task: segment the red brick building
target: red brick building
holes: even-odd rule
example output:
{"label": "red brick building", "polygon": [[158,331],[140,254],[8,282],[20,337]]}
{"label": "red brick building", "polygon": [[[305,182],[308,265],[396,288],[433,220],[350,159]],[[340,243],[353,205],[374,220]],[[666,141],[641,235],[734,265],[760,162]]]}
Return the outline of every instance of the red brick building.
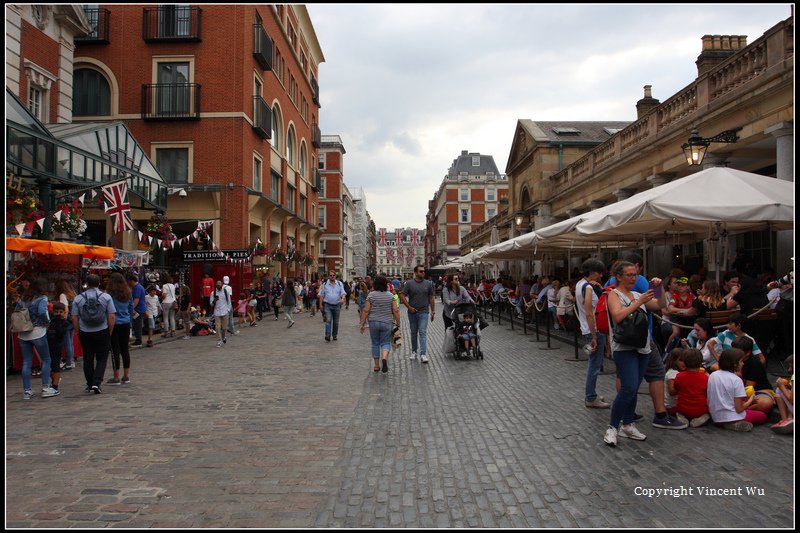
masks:
{"label": "red brick building", "polygon": [[[317,149],[319,142],[319,104],[318,65],[325,60],[307,11],[304,5],[233,4],[217,5],[107,5],[85,10],[97,31],[78,41],[74,56],[73,121],[124,121],[171,188],[166,213],[172,224],[178,238],[193,232],[197,220],[215,220],[209,236],[223,250],[244,250],[260,239],[268,251],[293,249],[316,260],[318,253],[317,200]],[[267,257],[255,257],[253,263],[232,274],[243,278],[234,282],[235,289],[252,275],[250,268],[271,266],[270,275],[310,275],[314,267],[300,262],[270,262]],[[117,238],[119,245],[136,246],[135,234]],[[181,250],[167,251],[167,262],[181,263]],[[134,211],[134,220],[145,224],[151,212]]]}

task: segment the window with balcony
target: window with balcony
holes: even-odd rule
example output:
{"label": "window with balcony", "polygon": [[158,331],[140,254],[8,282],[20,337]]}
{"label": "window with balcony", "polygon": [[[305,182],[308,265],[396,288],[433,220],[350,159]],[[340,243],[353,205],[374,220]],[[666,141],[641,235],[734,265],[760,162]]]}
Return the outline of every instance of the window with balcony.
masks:
{"label": "window with balcony", "polygon": [[254,42],[253,55],[259,65],[265,70],[269,70],[272,68],[273,54],[273,44],[262,23],[261,17],[256,13],[256,22],[254,25]]}
{"label": "window with balcony", "polygon": [[143,95],[142,99],[143,107],[142,113],[144,119],[199,119],[200,84],[191,83],[192,61],[158,61],[155,67],[156,83],[143,86]]}
{"label": "window with balcony", "polygon": [[87,35],[74,38],[75,43],[100,43],[107,44],[109,41],[109,25],[110,11],[107,9],[99,8],[98,5],[84,5],[84,10],[90,26],[92,27],[92,31]]}
{"label": "window with balcony", "polygon": [[171,41],[200,41],[201,16],[202,12],[201,8],[187,5],[162,5],[157,7],[149,7],[143,8],[143,37],[146,42]]}

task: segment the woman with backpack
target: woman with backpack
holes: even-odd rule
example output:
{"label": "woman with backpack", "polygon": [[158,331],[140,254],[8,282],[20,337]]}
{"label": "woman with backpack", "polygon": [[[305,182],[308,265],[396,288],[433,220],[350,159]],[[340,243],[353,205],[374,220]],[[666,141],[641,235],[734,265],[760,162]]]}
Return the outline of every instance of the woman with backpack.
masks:
{"label": "woman with backpack", "polygon": [[72,312],[73,327],[79,331],[79,337],[84,354],[84,375],[87,383],[86,392],[92,392],[99,395],[102,391],[101,386],[107,362],[110,343],[110,332],[114,330],[116,309],[111,296],[99,289],[100,281],[99,276],[92,274],[86,277],[87,289],[76,297],[73,303]]}
{"label": "woman with backpack", "polygon": [[599,298],[598,292],[602,292],[602,287],[599,282],[606,269],[604,264],[597,259],[591,258],[583,262],[581,266],[583,278],[577,282],[575,290],[578,310],[578,317],[584,344],[584,350],[589,354],[589,361],[585,385],[585,407],[590,408],[608,409],[612,405],[602,396],[598,396],[596,389],[597,380],[602,366],[606,344],[606,335],[602,332],[596,319],[595,313]]}
{"label": "woman with backpack", "polygon": [[35,278],[23,294],[21,300],[17,303],[16,311],[21,311],[27,309],[33,328],[27,331],[20,331],[19,337],[23,358],[23,365],[22,369],[24,393],[23,398],[28,401],[34,396],[31,387],[31,372],[33,356],[33,349],[35,348],[42,363],[41,379],[42,383],[42,398],[57,396],[60,392],[50,386],[51,368],[51,362],[49,348],[47,340],[47,329],[50,319],[48,312],[47,283],[41,278]]}

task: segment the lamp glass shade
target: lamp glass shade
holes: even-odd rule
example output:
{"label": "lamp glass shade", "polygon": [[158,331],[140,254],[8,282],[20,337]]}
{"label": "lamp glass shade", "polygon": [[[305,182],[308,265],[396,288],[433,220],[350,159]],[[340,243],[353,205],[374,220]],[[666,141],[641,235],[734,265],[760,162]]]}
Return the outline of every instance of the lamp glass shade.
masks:
{"label": "lamp glass shade", "polygon": [[691,144],[687,143],[682,146],[688,165],[692,166],[701,165],[708,147],[706,144]]}

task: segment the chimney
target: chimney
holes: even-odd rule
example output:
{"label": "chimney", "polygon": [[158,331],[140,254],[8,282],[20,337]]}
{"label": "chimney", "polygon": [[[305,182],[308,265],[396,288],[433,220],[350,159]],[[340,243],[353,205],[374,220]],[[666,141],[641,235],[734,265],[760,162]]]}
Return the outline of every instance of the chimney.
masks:
{"label": "chimney", "polygon": [[637,120],[641,118],[651,110],[661,104],[659,100],[652,97],[651,88],[653,87],[650,85],[644,85],[644,97],[638,101],[636,105],[637,113]]}
{"label": "chimney", "polygon": [[702,37],[702,50],[696,62],[698,69],[698,78],[711,70],[716,66],[747,46],[747,35],[742,35],[738,36],[734,35],[706,35]]}

